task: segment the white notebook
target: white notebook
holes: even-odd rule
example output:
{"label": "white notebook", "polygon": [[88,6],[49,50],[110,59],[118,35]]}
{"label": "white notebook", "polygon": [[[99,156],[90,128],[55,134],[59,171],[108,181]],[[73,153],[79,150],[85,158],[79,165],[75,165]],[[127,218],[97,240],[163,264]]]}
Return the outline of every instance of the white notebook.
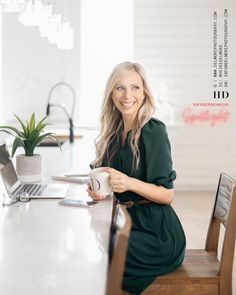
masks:
{"label": "white notebook", "polygon": [[89,182],[89,178],[88,174],[83,174],[68,172],[69,173],[64,173],[56,175],[51,176],[53,180],[68,181],[68,182],[81,183],[87,183]]}

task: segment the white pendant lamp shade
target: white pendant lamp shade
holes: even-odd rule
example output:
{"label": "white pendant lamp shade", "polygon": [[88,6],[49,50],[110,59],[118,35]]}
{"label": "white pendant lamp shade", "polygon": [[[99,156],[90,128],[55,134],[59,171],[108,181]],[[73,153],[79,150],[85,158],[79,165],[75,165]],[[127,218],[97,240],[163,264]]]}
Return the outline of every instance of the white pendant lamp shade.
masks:
{"label": "white pendant lamp shade", "polygon": [[72,49],[74,45],[74,31],[70,26],[69,22],[63,20],[63,16],[58,13],[56,14],[52,12],[53,5],[48,2],[46,3],[42,0],[1,0],[3,11],[8,12],[20,12],[18,16],[18,20],[23,26],[32,27],[38,27],[39,31],[41,37],[47,37],[50,44],[56,44],[59,49]]}

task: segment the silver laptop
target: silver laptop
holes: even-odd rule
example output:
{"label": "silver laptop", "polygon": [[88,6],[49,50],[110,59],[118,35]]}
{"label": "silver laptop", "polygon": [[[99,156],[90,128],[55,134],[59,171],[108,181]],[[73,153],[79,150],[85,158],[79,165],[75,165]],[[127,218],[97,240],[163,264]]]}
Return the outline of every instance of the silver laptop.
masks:
{"label": "silver laptop", "polygon": [[36,183],[28,184],[21,184],[19,180],[13,164],[7,149],[6,143],[3,139],[0,143],[0,172],[2,179],[7,192],[11,196],[18,196],[26,192],[30,198],[49,198],[58,199],[65,198],[69,190],[70,186],[69,184],[52,184],[54,183],[46,184],[41,184]]}

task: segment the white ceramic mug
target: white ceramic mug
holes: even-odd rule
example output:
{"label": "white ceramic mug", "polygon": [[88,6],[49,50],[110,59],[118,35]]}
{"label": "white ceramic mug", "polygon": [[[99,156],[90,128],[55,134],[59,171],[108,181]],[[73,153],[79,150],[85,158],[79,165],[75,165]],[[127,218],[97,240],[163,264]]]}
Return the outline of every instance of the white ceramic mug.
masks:
{"label": "white ceramic mug", "polygon": [[101,167],[99,168],[95,168],[90,171],[89,176],[90,185],[93,191],[100,195],[109,195],[112,191],[112,189],[109,183],[109,173],[105,171],[105,167]]}

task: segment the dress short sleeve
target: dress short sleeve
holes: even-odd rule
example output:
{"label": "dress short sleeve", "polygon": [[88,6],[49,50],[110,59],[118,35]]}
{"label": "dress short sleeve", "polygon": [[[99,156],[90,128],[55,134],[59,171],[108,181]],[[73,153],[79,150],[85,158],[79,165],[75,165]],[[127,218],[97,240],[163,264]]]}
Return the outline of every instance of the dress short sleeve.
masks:
{"label": "dress short sleeve", "polygon": [[145,158],[146,180],[147,182],[155,184],[159,186],[163,186],[168,189],[173,188],[173,182],[176,178],[176,172],[172,168],[171,148],[166,129],[165,125],[160,121],[155,119],[151,119],[142,129],[142,135],[143,147],[145,151]]}

